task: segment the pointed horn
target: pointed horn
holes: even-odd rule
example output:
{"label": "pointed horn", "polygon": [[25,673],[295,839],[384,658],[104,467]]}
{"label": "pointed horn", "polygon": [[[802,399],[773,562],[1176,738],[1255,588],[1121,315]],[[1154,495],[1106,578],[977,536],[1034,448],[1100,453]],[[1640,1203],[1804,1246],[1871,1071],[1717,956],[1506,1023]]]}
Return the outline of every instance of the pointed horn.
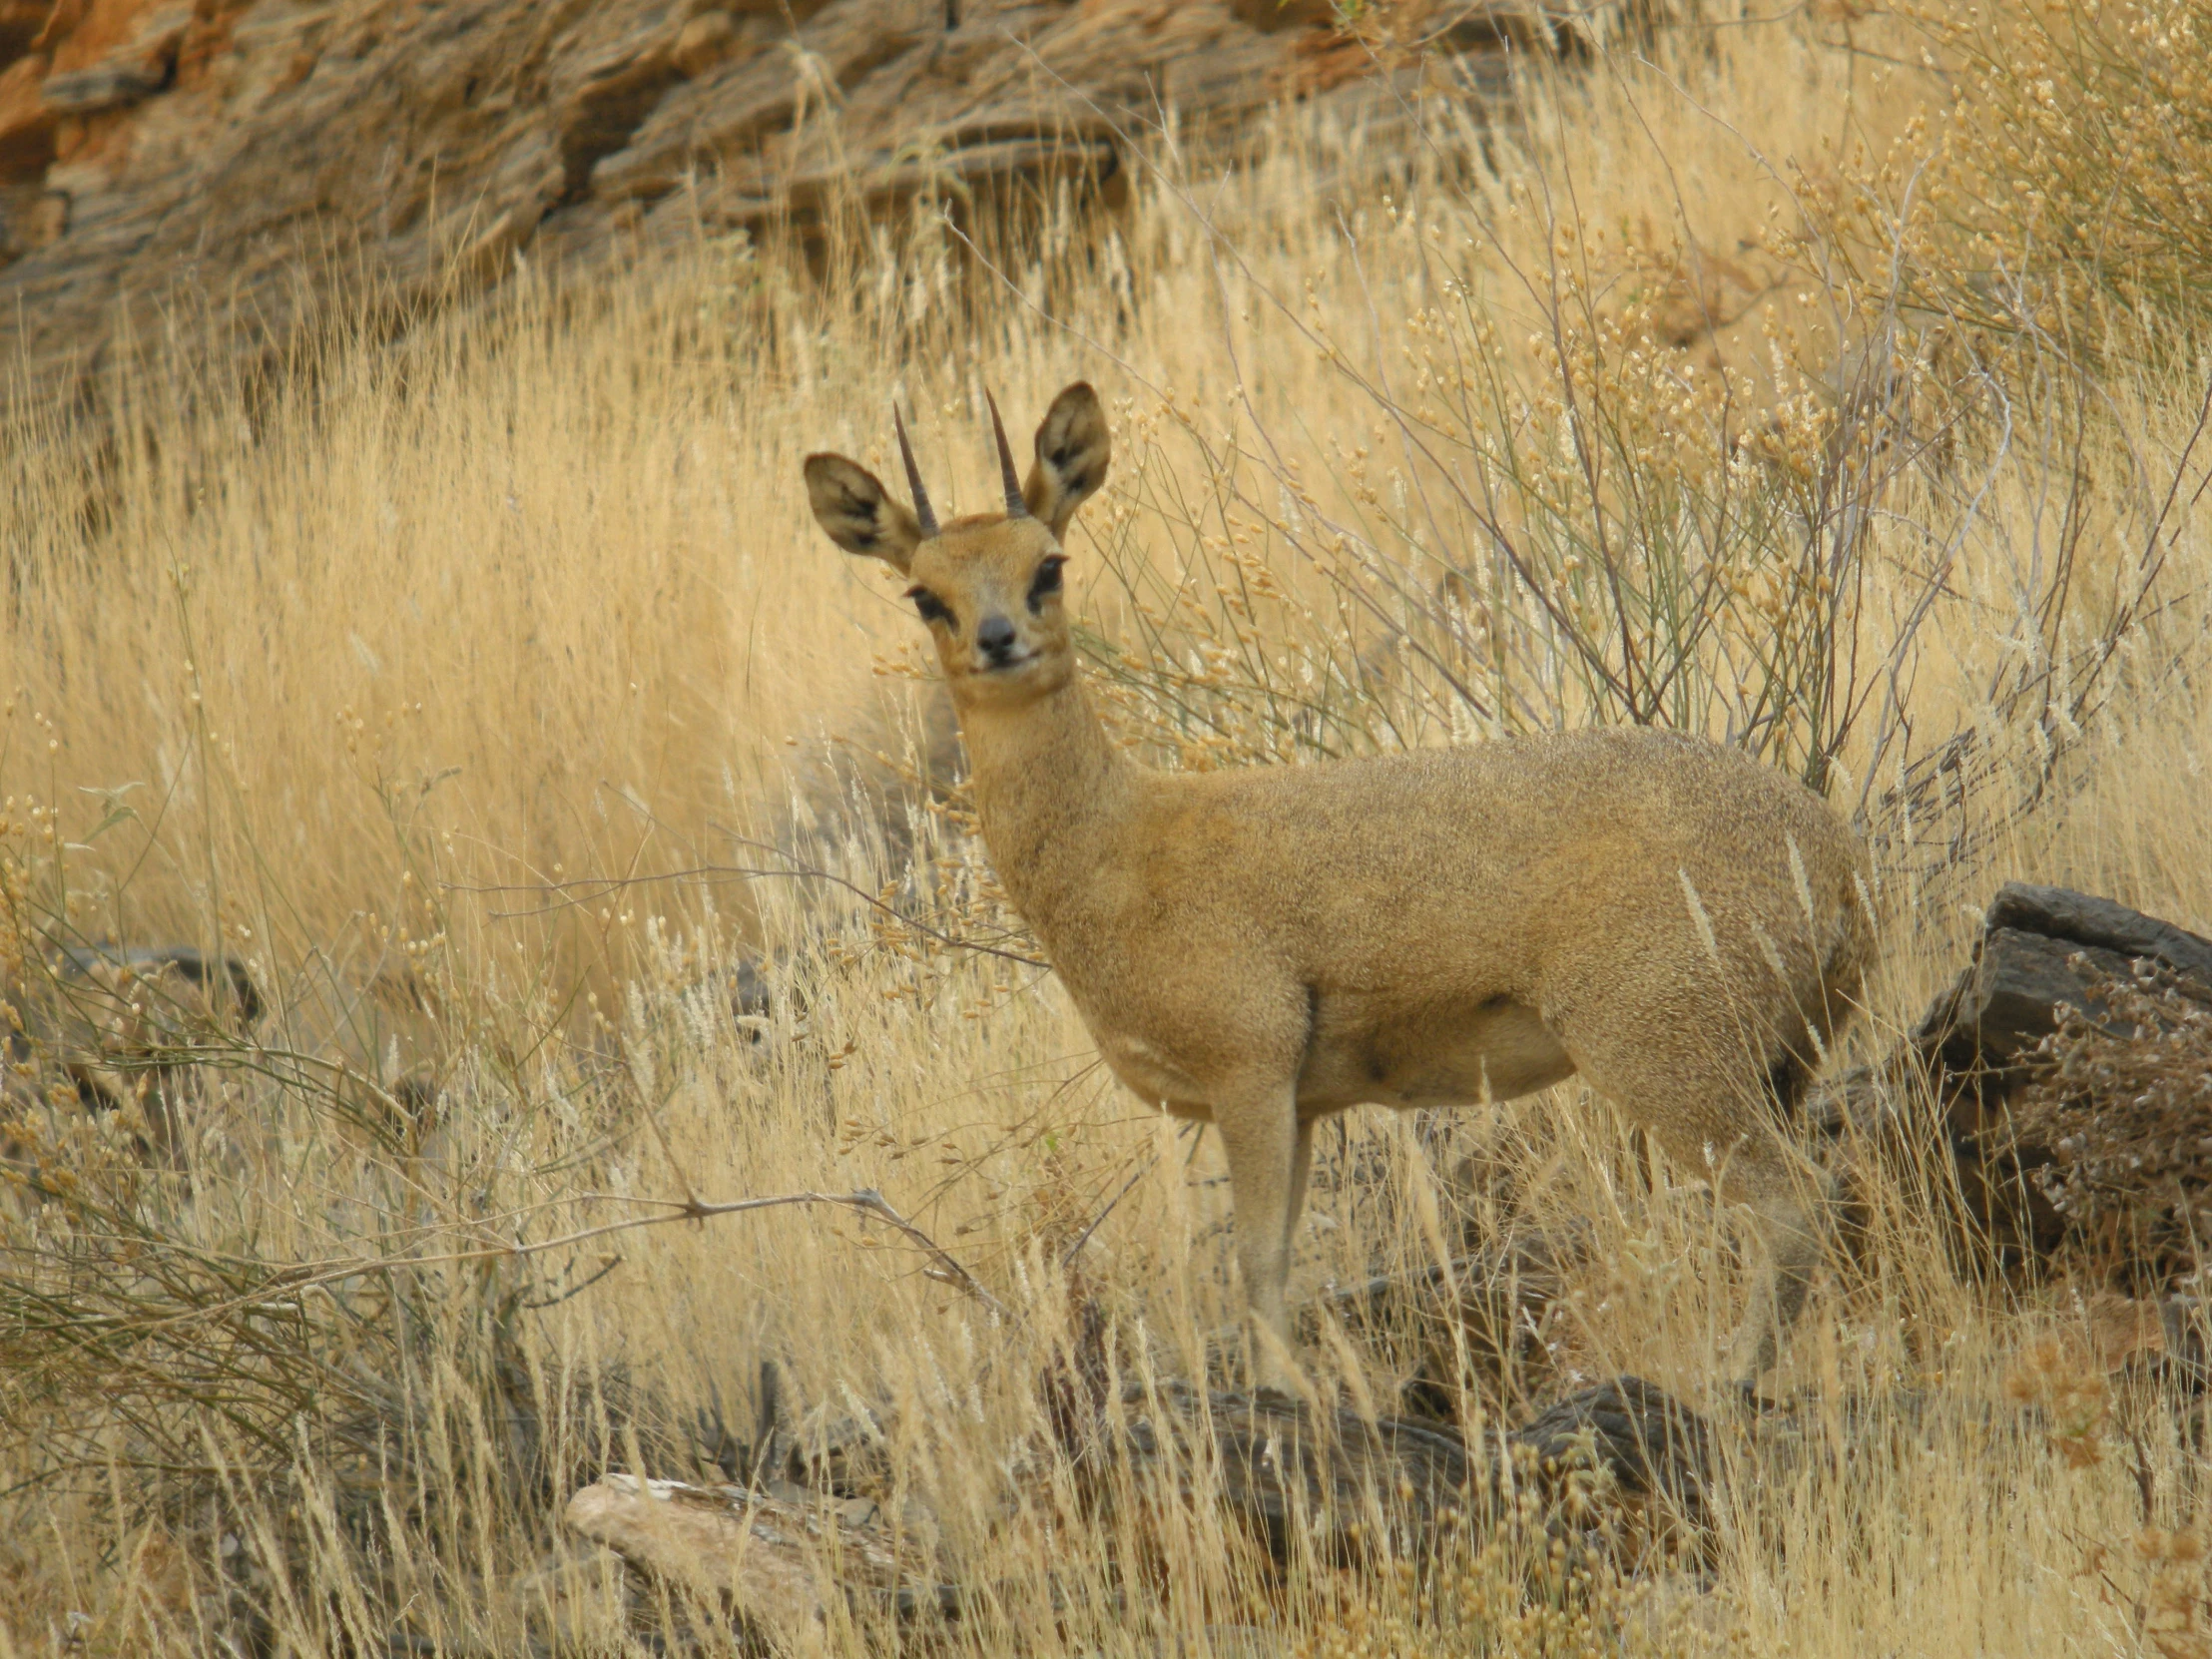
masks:
{"label": "pointed horn", "polygon": [[915,512],[923,539],[934,538],[938,532],[938,526],[924,488],[897,405],[894,400],[894,423]]}
{"label": "pointed horn", "polygon": [[1008,518],[1027,517],[1029,513],[995,400],[986,389],[986,400],[991,413],[998,456],[1000,464]]}

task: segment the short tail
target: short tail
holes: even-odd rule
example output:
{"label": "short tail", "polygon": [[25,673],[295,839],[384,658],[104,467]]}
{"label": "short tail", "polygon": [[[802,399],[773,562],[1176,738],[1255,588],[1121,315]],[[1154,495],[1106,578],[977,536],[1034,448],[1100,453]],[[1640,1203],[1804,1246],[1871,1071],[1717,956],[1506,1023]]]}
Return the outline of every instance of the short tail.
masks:
{"label": "short tail", "polygon": [[1810,988],[1810,1005],[1799,1008],[1807,1029],[1795,1040],[1785,1043],[1762,1079],[1769,1097],[1786,1117],[1794,1112],[1816,1072],[1829,1058],[1834,1042],[1860,1008],[1865,979],[1876,959],[1878,930],[1872,908],[1873,896],[1863,860],[1857,857],[1830,913],[1820,948],[1818,983]]}
{"label": "short tail", "polygon": [[1831,998],[1841,998],[1846,1007],[1838,1019],[1848,1018],[1848,1010],[1857,1007],[1866,977],[1875,964],[1879,930],[1873,910],[1874,898],[1864,857],[1854,861],[1852,872],[1841,894],[1822,971],[1823,991]]}

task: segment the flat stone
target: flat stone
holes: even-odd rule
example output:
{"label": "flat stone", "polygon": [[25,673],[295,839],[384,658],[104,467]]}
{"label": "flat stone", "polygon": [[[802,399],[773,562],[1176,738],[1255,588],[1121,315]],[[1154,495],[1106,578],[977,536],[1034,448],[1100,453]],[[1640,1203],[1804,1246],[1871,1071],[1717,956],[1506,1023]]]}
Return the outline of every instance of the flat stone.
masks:
{"label": "flat stone", "polygon": [[1990,902],[1985,920],[1986,929],[2008,928],[2096,947],[2128,957],[2150,958],[2182,974],[2198,977],[2212,985],[2212,940],[2111,900],[2058,887],[2008,881]]}

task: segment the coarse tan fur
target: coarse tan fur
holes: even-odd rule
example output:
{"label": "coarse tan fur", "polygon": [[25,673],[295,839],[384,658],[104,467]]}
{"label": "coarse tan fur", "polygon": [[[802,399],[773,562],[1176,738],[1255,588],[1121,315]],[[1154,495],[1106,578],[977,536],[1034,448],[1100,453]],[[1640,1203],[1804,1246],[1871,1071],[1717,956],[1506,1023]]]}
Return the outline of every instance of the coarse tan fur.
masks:
{"label": "coarse tan fur", "polygon": [[1052,959],[1109,1066],[1140,1097],[1218,1128],[1230,1169],[1239,1262],[1268,1381],[1291,1375],[1286,1283],[1318,1119],[1365,1102],[1411,1108],[1511,1099],[1579,1074],[1687,1169],[1705,1174],[1762,1221],[1773,1269],[1737,1343],[1746,1383],[1762,1376],[1801,1304],[1824,1237],[1825,1181],[1787,1144],[1779,1125],[1852,1008],[1874,948],[1865,847],[1849,827],[1798,782],[1713,743],[1645,730],[1592,730],[1322,764],[1169,775],[1138,764],[1109,739],[1084,693],[1060,590],[1061,539],[1074,512],[1106,477],[1111,439],[1095,393],[1079,383],[1063,390],[1042,422],[1025,484],[997,434],[1009,510],[934,525],[905,441],[913,511],[843,456],[814,454],[805,465],[815,515],[837,546],[893,565],[931,629],[968,749],[982,831],[997,875]]}

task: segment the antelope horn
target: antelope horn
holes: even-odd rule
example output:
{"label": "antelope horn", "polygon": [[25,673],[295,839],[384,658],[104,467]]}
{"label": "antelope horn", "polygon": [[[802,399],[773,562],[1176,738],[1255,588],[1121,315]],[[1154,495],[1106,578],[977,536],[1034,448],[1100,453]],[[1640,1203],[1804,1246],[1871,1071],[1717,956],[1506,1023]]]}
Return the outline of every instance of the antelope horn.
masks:
{"label": "antelope horn", "polygon": [[937,536],[938,526],[924,488],[897,405],[894,400],[894,423],[915,512],[923,539]]}
{"label": "antelope horn", "polygon": [[1017,518],[1030,516],[995,400],[986,389],[986,400],[991,412],[998,457],[1000,464],[1008,518]]}

